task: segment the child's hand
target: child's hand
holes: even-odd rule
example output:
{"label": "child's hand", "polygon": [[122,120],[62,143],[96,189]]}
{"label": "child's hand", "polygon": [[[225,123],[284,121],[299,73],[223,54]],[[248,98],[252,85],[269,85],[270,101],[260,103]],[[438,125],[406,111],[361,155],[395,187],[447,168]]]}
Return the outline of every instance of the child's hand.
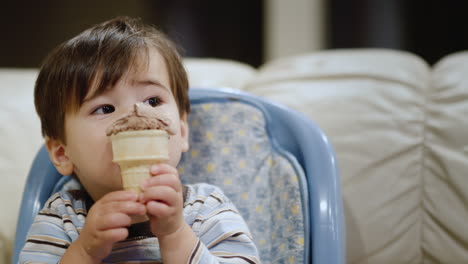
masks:
{"label": "child's hand", "polygon": [[125,239],[128,235],[128,231],[126,227],[131,225],[131,220],[130,215],[144,215],[146,211],[145,206],[138,202],[138,195],[129,191],[116,191],[107,194],[100,199],[93,205],[88,213],[85,224],[81,232],[79,237],[76,241],[89,257],[99,262],[110,254],[114,243]]}
{"label": "child's hand", "polygon": [[141,202],[146,205],[147,214],[150,219],[152,232],[156,237],[160,238],[174,233],[183,227],[185,223],[182,212],[183,206],[183,188],[179,178],[177,169],[167,164],[156,164],[158,165],[153,165],[150,172],[154,176],[142,183],[143,193]]}

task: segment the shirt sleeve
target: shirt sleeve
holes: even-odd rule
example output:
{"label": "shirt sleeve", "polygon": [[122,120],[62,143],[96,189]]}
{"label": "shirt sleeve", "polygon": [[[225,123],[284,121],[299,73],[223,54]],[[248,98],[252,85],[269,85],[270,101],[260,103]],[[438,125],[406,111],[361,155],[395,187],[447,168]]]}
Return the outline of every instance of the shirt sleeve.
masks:
{"label": "shirt sleeve", "polygon": [[25,244],[20,253],[19,258],[19,263],[58,263],[64,253],[69,246],[78,236],[78,230],[75,225],[76,221],[81,222],[75,213],[76,211],[72,210],[73,214],[70,214],[70,200],[63,197],[58,193],[49,198],[44,207],[35,218],[28,233]]}
{"label": "shirt sleeve", "polygon": [[195,219],[192,228],[197,235],[199,239],[189,258],[189,264],[201,263],[205,264],[212,263],[260,263],[258,252],[246,223],[232,202],[224,195],[220,189],[213,187],[209,192],[204,194],[203,206],[200,208],[199,213]]}

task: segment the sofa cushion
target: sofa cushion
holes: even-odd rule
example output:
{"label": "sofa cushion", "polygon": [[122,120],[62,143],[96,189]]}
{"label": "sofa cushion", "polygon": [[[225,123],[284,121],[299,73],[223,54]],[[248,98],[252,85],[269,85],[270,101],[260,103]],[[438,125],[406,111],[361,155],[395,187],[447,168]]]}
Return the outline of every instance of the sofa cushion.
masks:
{"label": "sofa cushion", "polygon": [[33,159],[43,141],[42,140],[39,119],[36,114],[33,102],[33,90],[35,79],[37,75],[37,70],[13,69],[0,69],[1,90],[2,96],[0,96],[0,121],[2,124],[0,133],[2,137],[0,144],[0,174],[3,181],[0,185],[0,200],[3,201],[1,209],[2,214],[0,224],[0,236],[5,239],[4,250],[5,248],[9,259],[11,256],[17,219],[25,180],[30,168]]}
{"label": "sofa cushion", "polygon": [[187,71],[190,87],[203,88],[226,88],[241,89],[249,81],[255,77],[256,73],[256,69],[247,64],[231,60],[208,58],[186,58],[184,61],[184,65]]}
{"label": "sofa cushion", "polygon": [[385,50],[368,50],[347,50],[323,51],[313,54],[281,59],[269,63],[260,70],[258,77],[247,85],[246,90],[253,93],[284,104],[306,114],[322,128],[329,137],[336,152],[343,190],[347,237],[347,263],[418,263],[422,261],[421,246],[421,193],[425,112],[425,100],[430,73],[428,65],[419,58],[408,53]]}
{"label": "sofa cushion", "polygon": [[7,258],[7,252],[5,246],[6,248],[6,242],[5,242],[3,237],[0,236],[0,264],[4,264],[8,263]]}
{"label": "sofa cushion", "polygon": [[467,130],[468,118],[468,51],[448,56],[435,65],[433,73],[432,84],[428,97],[428,112],[430,117],[427,122],[426,140],[427,144],[426,153],[427,158],[424,172],[425,176],[424,182],[423,203],[425,213],[422,240],[424,253],[432,262],[441,263],[468,263],[468,231],[467,227],[468,211],[468,134]]}

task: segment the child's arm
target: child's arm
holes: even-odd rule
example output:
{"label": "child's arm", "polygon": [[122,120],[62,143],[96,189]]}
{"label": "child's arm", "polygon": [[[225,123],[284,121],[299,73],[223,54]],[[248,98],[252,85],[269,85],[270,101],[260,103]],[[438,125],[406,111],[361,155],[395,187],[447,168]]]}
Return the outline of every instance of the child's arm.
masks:
{"label": "child's arm", "polygon": [[187,225],[183,216],[183,188],[178,176],[177,170],[172,166],[165,164],[152,167],[151,172],[155,177],[151,178],[143,184],[143,196],[141,201],[146,204],[148,217],[150,217],[152,233],[158,238],[162,257],[165,264],[176,263],[187,263],[191,252],[196,245],[198,240],[191,228]]}
{"label": "child's arm", "polygon": [[131,219],[129,215],[135,214],[140,215],[145,214],[145,208],[141,203],[137,202],[139,196],[133,192],[125,191],[118,191],[109,193],[96,202],[91,208],[86,219],[86,223],[81,231],[80,235],[77,240],[72,243],[63,256],[60,263],[101,263],[103,259],[109,255],[112,250],[113,244],[124,239],[128,236],[128,231],[126,227],[131,225]]}
{"label": "child's arm", "polygon": [[60,263],[100,263],[110,252],[114,242],[125,239],[128,233],[126,228],[131,222],[129,214],[144,214],[146,209],[141,203],[137,202],[138,196],[130,192],[119,191],[108,194],[94,204],[87,214],[86,221],[83,227],[84,218],[79,215],[84,213],[82,207],[74,208],[71,201],[72,196],[56,194],[47,202],[43,210],[39,213],[30,229],[26,243],[20,254],[20,263],[32,262],[51,263],[57,263],[60,259]]}
{"label": "child's arm", "polygon": [[200,240],[191,254],[189,263],[260,263],[259,254],[246,223],[234,205],[224,194],[220,189],[212,185],[204,184],[199,184],[191,187],[196,195],[196,200],[192,199],[187,208],[190,214],[194,213],[195,217],[192,220],[192,229]]}
{"label": "child's arm", "polygon": [[247,225],[234,206],[218,188],[209,187],[204,200],[200,203],[207,205],[197,217],[196,226],[198,237],[192,228],[186,223],[182,213],[183,205],[183,190],[176,169],[168,165],[163,164],[153,167],[151,173],[155,176],[143,183],[144,194],[142,200],[147,206],[147,212],[150,216],[152,232],[158,238],[164,263],[219,263],[229,259],[238,261],[234,263],[260,263],[256,247],[252,240]]}

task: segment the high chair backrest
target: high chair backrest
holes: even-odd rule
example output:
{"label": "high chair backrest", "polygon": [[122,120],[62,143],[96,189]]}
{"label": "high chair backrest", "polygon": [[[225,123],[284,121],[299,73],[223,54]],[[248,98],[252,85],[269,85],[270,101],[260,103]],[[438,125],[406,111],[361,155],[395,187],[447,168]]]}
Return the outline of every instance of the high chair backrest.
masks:
{"label": "high chair backrest", "polygon": [[[344,225],[340,186],[335,156],[326,136],[314,123],[301,114],[251,95],[231,90],[213,90],[191,89],[190,94],[192,110],[189,116],[190,138],[190,150],[184,154],[178,168],[183,183],[207,182],[219,186],[234,203],[246,220],[260,252],[263,263],[345,263]],[[25,186],[17,229],[13,262],[16,262],[32,221],[50,195],[61,188],[71,177],[61,177],[50,162],[46,151],[43,147],[39,152],[33,164]]]}

